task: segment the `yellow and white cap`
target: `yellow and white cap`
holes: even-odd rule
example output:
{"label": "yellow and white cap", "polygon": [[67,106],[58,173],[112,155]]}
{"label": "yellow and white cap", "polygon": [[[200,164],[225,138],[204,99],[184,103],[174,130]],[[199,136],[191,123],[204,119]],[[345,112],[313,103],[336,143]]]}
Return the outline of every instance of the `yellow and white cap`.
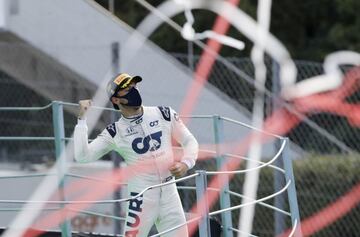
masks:
{"label": "yellow and white cap", "polygon": [[[110,100],[111,102],[111,98],[121,90],[126,88],[127,87],[132,83],[130,82],[135,82],[137,83],[142,81],[142,78],[139,76],[135,76],[133,77],[126,73],[121,73],[109,81],[106,89]],[[113,105],[115,109],[119,109],[119,107],[117,105],[113,104]]]}
{"label": "yellow and white cap", "polygon": [[133,77],[126,73],[121,73],[114,78],[110,80],[107,86],[107,92],[109,96],[110,100],[119,90],[124,89],[129,86],[132,81],[133,83],[133,81],[137,83],[142,81],[142,78],[139,76],[135,76]]}

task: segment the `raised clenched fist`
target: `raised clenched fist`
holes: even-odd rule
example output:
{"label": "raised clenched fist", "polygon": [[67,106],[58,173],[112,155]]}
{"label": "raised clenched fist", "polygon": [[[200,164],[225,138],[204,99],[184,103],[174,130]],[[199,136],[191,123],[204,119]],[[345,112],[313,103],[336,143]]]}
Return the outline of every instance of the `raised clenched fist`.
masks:
{"label": "raised clenched fist", "polygon": [[85,114],[91,106],[92,101],[90,100],[80,100],[79,103],[79,112],[78,117],[79,119],[83,119],[85,118]]}

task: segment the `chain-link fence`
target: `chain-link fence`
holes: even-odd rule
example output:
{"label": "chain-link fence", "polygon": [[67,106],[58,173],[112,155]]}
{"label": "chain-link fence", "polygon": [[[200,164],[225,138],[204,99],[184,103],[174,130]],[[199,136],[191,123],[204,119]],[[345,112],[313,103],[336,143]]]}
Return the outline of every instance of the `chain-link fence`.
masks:
{"label": "chain-link fence", "polygon": [[[284,134],[308,153],[307,158],[295,161],[294,165],[301,219],[308,218],[334,203],[334,212],[340,209],[340,200],[359,185],[360,179],[359,172],[360,158],[359,154],[360,128],[354,125],[345,117],[330,113],[314,111],[312,115],[307,117],[297,126],[292,129],[288,134]],[[209,79],[210,84],[216,87],[238,104],[249,111],[249,116],[252,112],[255,88],[254,83],[254,66],[249,58],[226,58],[227,62],[223,59],[217,60],[212,69]],[[359,197],[352,210],[351,209],[329,222],[322,230],[311,234],[315,236],[356,236],[360,230],[357,224],[360,220],[360,214]],[[274,236],[274,221],[273,213],[261,206],[257,206],[254,221],[254,233],[263,236]],[[297,81],[324,73],[322,64],[308,61],[295,61],[298,72]],[[267,75],[266,87],[268,91],[265,95],[265,113],[268,117],[272,112],[274,95],[271,93],[273,84],[272,80],[275,64],[266,57]],[[274,179],[273,174],[270,170],[264,169],[260,175],[260,183],[257,196],[261,197],[273,192]],[[359,83],[357,81],[355,92],[346,96],[346,102],[352,104],[358,103],[360,99]],[[179,61],[188,66],[190,61],[187,54],[173,54]],[[242,190],[243,176],[232,180],[231,187]],[[194,56],[191,67],[195,69],[200,57]],[[353,68],[345,65],[342,69],[344,74]],[[237,225],[237,213],[233,217],[233,224]],[[316,229],[317,223],[313,222],[307,225]],[[328,220],[329,213],[322,215],[323,220]],[[296,112],[296,108],[291,108],[291,104],[285,104],[290,107],[290,112]],[[232,204],[238,204],[239,200],[234,199]]]}
{"label": "chain-link fence", "polygon": [[[360,146],[358,142],[360,139],[360,128],[352,125],[345,118],[335,114],[314,111],[312,115],[304,120],[288,134],[291,140],[308,152],[312,152],[326,154],[335,154],[353,152],[360,152]],[[211,73],[209,77],[209,82],[226,94],[237,103],[245,108],[251,114],[253,107],[253,101],[255,89],[254,84],[254,66],[249,58],[226,58],[226,60],[218,59],[214,65]],[[303,61],[295,61],[298,71],[297,80],[300,81],[314,76],[323,74],[324,70],[322,64],[313,62]],[[272,82],[275,64],[268,58],[266,59],[267,73],[267,78],[266,87],[269,92],[265,94],[266,98],[265,114],[270,115],[272,111],[274,95],[271,93],[273,84]],[[360,90],[346,97],[347,103],[355,103],[360,101]],[[188,66],[189,63],[188,56],[184,54],[173,54],[179,61]],[[192,68],[194,68],[199,60],[199,56],[194,56]],[[349,71],[352,67],[343,67],[343,73]],[[292,108],[291,112],[296,112],[296,108]]]}

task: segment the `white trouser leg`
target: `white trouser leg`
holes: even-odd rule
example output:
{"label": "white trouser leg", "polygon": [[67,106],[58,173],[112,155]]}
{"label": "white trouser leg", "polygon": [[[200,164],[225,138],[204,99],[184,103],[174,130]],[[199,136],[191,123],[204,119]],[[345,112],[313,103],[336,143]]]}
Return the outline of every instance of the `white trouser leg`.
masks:
{"label": "white trouser leg", "polygon": [[[177,191],[175,183],[173,184],[162,188],[160,203],[160,214],[156,222],[156,226],[159,232],[162,232],[169,229],[179,225],[185,223],[186,221],[185,217],[180,198]],[[163,237],[188,237],[188,232],[187,225],[183,225],[183,226],[175,230],[160,236]]]}
{"label": "white trouser leg", "polygon": [[[149,190],[143,194],[143,196],[133,200],[129,201],[129,203],[125,225],[125,237],[147,237],[149,232],[155,221],[158,215],[159,211],[159,190]],[[136,192],[132,192],[129,196],[134,196],[138,194]]]}

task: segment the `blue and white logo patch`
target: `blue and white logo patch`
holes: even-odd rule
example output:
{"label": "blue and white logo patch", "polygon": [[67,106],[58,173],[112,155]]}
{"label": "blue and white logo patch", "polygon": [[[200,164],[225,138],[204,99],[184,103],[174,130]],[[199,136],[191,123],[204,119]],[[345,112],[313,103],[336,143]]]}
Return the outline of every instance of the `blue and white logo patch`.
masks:
{"label": "blue and white logo patch", "polygon": [[111,124],[106,127],[106,129],[109,133],[111,136],[111,137],[115,137],[116,133],[117,133],[115,123]]}
{"label": "blue and white logo patch", "polygon": [[132,143],[132,149],[138,154],[144,154],[149,151],[154,151],[158,150],[161,146],[161,141],[162,131],[160,131],[155,133],[154,133],[143,138],[141,137],[134,139]]}
{"label": "blue and white logo patch", "polygon": [[161,112],[163,117],[166,121],[170,121],[171,120],[171,116],[169,107],[166,107],[160,106],[158,107],[160,111]]}

